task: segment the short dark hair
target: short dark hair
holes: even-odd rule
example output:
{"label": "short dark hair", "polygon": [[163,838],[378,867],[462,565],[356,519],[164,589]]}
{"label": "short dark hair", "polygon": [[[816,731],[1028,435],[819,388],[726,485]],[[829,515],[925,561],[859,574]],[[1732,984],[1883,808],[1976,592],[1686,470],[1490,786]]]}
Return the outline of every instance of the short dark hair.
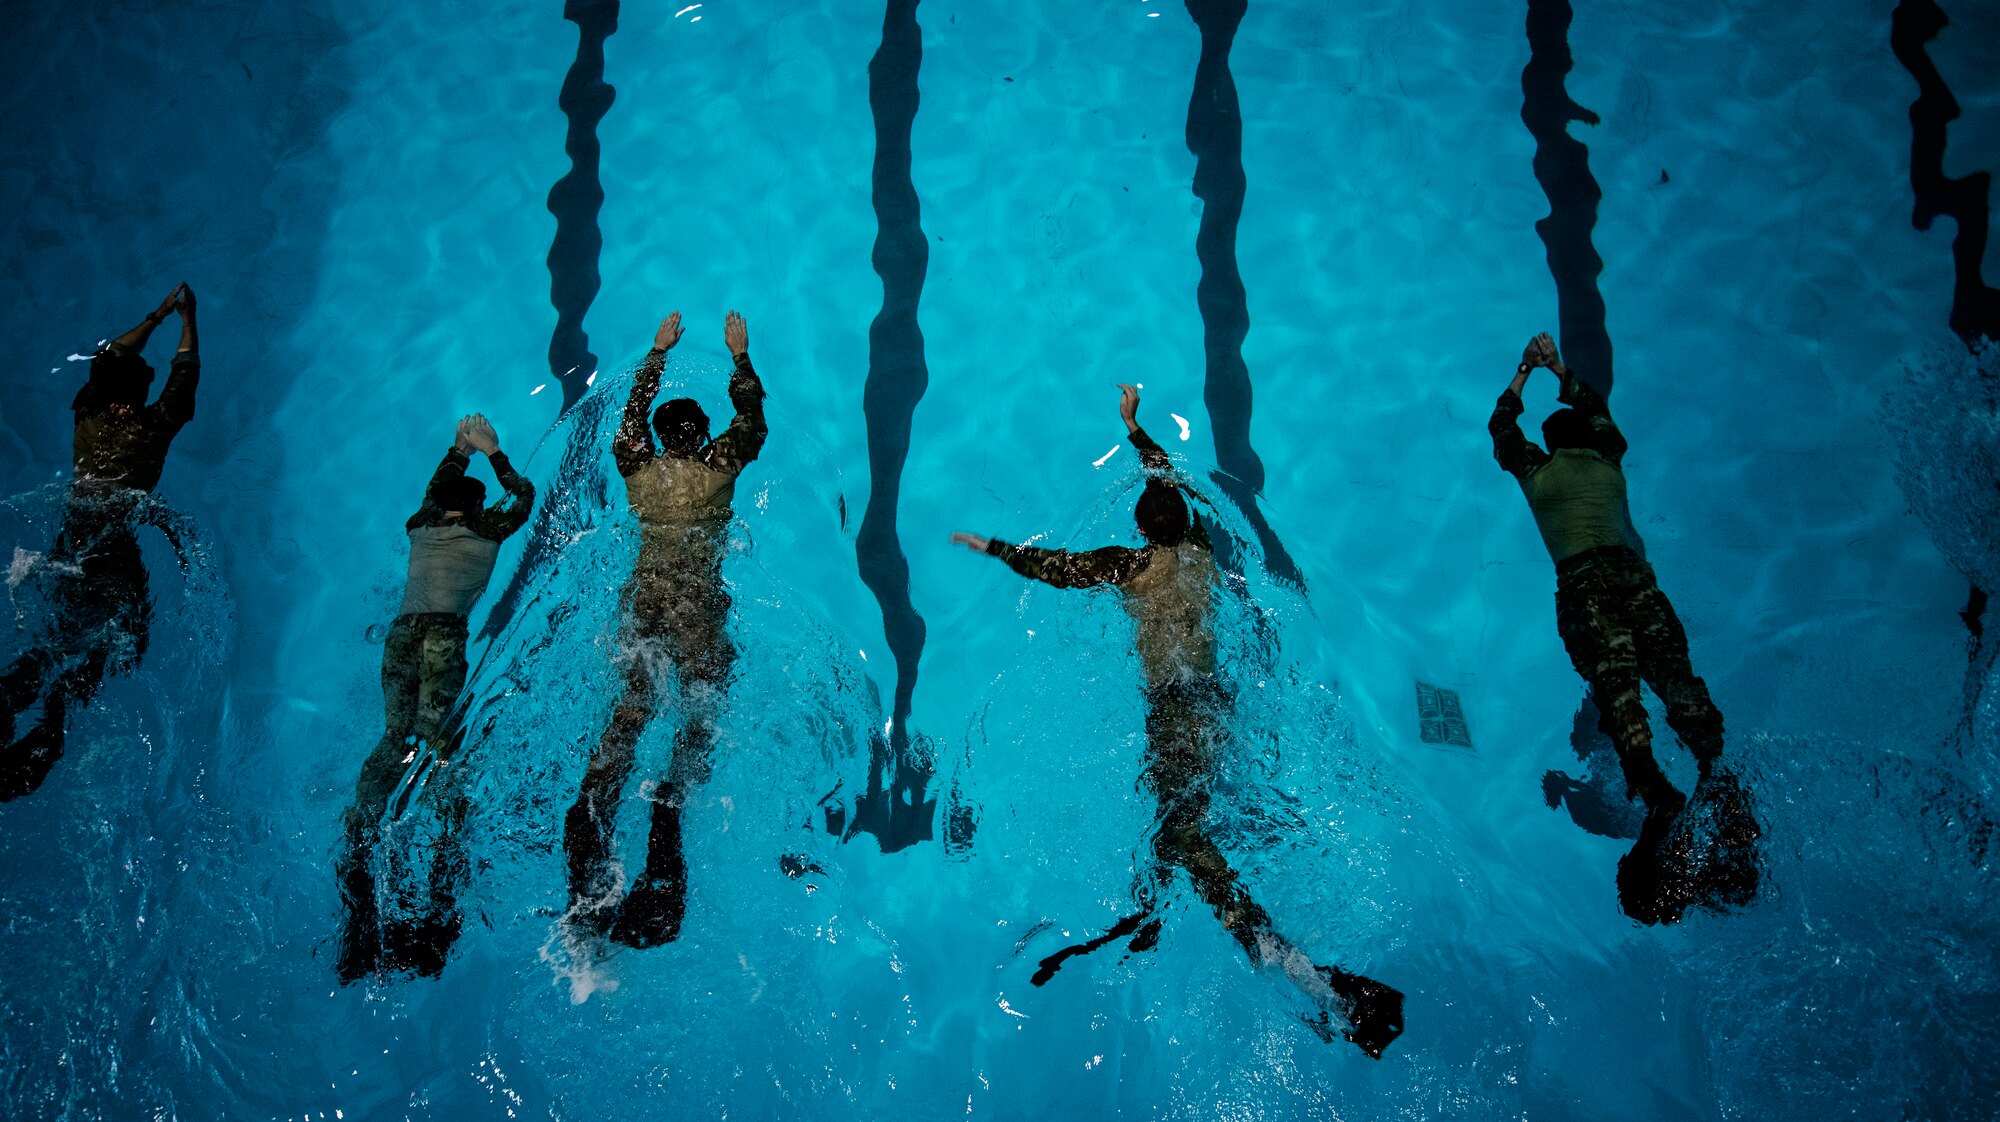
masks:
{"label": "short dark hair", "polygon": [[1542,424],[1542,434],[1548,451],[1553,452],[1559,449],[1590,449],[1596,444],[1595,435],[1589,419],[1584,414],[1573,408],[1565,408],[1553,413]]}
{"label": "short dark hair", "polygon": [[655,431],[669,451],[694,452],[708,439],[710,420],[695,400],[687,398],[677,398],[664,403],[655,410],[652,420]]}
{"label": "short dark hair", "polygon": [[1187,538],[1191,528],[1191,514],[1179,488],[1156,478],[1147,483],[1135,508],[1135,517],[1140,531],[1150,542],[1171,547],[1178,545]]}
{"label": "short dark hair", "polygon": [[486,488],[480,479],[465,476],[445,481],[438,486],[435,495],[435,500],[443,510],[467,513],[483,510]]}
{"label": "short dark hair", "polygon": [[155,375],[153,368],[138,354],[119,348],[107,347],[93,355],[89,372],[89,384],[110,401],[119,404],[143,404]]}

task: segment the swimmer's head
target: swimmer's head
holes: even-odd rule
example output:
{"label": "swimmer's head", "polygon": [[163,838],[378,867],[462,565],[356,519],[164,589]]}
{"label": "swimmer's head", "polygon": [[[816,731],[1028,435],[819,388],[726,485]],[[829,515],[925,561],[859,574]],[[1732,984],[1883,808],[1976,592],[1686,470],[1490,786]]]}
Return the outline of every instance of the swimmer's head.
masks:
{"label": "swimmer's head", "polygon": [[1565,408],[1552,414],[1543,422],[1542,432],[1546,449],[1551,452],[1563,449],[1591,449],[1596,442],[1596,435],[1587,417],[1575,409]]}
{"label": "swimmer's head", "polygon": [[694,399],[678,398],[664,403],[654,412],[652,421],[665,453],[671,456],[687,457],[695,455],[708,440],[709,418]]}
{"label": "swimmer's head", "polygon": [[141,406],[145,404],[155,371],[139,354],[107,348],[96,353],[90,364],[89,383],[97,389],[110,404]]}
{"label": "swimmer's head", "polygon": [[1181,544],[1191,531],[1191,517],[1186,502],[1178,488],[1164,481],[1155,479],[1147,483],[1135,508],[1135,516],[1139,530],[1150,543],[1172,547]]}
{"label": "swimmer's head", "polygon": [[486,489],[482,481],[468,476],[461,476],[440,483],[433,497],[443,510],[469,514],[483,510]]}

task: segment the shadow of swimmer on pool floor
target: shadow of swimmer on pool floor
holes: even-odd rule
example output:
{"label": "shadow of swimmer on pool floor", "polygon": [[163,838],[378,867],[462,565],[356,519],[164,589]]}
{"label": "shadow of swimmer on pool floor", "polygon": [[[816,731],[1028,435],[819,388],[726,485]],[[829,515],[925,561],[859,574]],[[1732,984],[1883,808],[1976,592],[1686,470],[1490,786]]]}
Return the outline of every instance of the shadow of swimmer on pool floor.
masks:
{"label": "shadow of swimmer on pool floor", "polygon": [[[1748,904],[1755,896],[1760,878],[1756,850],[1761,834],[1749,796],[1721,765],[1723,718],[1691,664],[1685,630],[1642,556],[1631,524],[1622,461],[1628,446],[1600,393],[1561,361],[1552,337],[1543,333],[1530,340],[1509,386],[1502,392],[1488,423],[1496,460],[1520,485],[1557,572],[1556,624],[1575,669],[1590,685],[1602,732],[1611,739],[1624,773],[1627,797],[1642,800],[1647,810],[1633,849],[1619,862],[1617,881],[1621,906],[1629,916],[1646,924],[1677,922],[1691,904],[1717,909]],[[1700,771],[1693,804],[1667,780],[1652,752],[1651,727],[1641,694],[1642,681],[1664,701],[1668,723],[1695,756]],[[1536,368],[1547,367],[1561,378],[1560,408],[1542,424],[1548,451],[1527,440],[1518,426],[1526,380]]]}
{"label": "shadow of swimmer on pool floor", "polygon": [[[716,722],[727,693],[736,653],[726,629],[732,602],[721,575],[737,477],[758,457],[767,436],[763,387],[749,360],[746,321],[732,310],[725,321],[725,341],[735,362],[728,389],[736,416],[712,441],[707,416],[693,399],[673,399],[651,413],[669,352],[682,336],[678,311],[663,321],[634,382],[614,443],[615,459],[640,530],[639,558],[624,591],[625,618],[619,641],[625,689],[589,762],[578,798],[566,815],[564,839],[569,885],[567,925],[639,949],[675,941],[684,915],[687,878],[682,841],[682,812],[690,788],[708,779]],[[636,747],[671,679],[678,681],[681,721],[666,779],[651,789],[652,816],[644,868],[626,892],[612,856],[617,807],[636,761]]]}
{"label": "shadow of swimmer on pool floor", "polygon": [[1274,966],[1326,1011],[1311,1026],[1329,1042],[1335,1030],[1375,1059],[1402,1033],[1403,994],[1390,986],[1336,967],[1318,966],[1272,928],[1270,917],[1241,884],[1239,875],[1205,829],[1214,763],[1220,756],[1233,697],[1217,673],[1211,618],[1219,573],[1205,528],[1193,516],[1166,452],[1137,424],[1138,391],[1121,384],[1120,414],[1149,477],[1134,511],[1144,547],[1112,546],[1080,553],[1020,546],[959,531],[951,540],[1001,560],[1021,575],[1061,588],[1116,587],[1137,628],[1135,645],[1146,677],[1147,783],[1159,801],[1160,815],[1152,840],[1153,864],[1134,887],[1138,910],[1099,937],[1044,958],[1032,982],[1042,986],[1066,960],[1131,935],[1130,950],[1149,950],[1159,938],[1158,895],[1170,888],[1176,868],[1187,872],[1196,889],[1257,966]]}
{"label": "shadow of swimmer on pool floor", "polygon": [[[420,508],[406,522],[410,553],[404,598],[385,639],[381,673],[385,702],[385,733],[362,766],[354,803],[344,815],[342,847],[335,867],[344,913],[335,969],[345,984],[388,971],[438,975],[461,927],[456,894],[464,879],[465,859],[458,840],[467,808],[454,764],[462,734],[457,715],[467,672],[468,615],[490,580],[502,542],[526,522],[535,497],[534,486],[514,470],[485,417],[474,414],[459,421],[454,441],[428,484]],[[375,860],[383,838],[421,797],[437,811],[441,833],[415,893],[396,892],[391,907],[383,908]],[[507,495],[488,508],[483,483],[464,474],[474,450],[483,452]]]}

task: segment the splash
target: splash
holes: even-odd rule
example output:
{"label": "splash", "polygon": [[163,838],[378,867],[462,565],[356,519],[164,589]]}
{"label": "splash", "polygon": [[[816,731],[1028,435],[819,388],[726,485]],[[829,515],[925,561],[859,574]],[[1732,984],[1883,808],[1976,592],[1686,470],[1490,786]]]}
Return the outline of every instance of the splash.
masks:
{"label": "splash", "polygon": [[1916,516],[1925,523],[1938,547],[1959,571],[1981,588],[2000,588],[2000,344],[1990,343],[1971,354],[1941,350],[1908,366],[1903,386],[1887,401],[1886,420],[1897,437],[1896,479]]}

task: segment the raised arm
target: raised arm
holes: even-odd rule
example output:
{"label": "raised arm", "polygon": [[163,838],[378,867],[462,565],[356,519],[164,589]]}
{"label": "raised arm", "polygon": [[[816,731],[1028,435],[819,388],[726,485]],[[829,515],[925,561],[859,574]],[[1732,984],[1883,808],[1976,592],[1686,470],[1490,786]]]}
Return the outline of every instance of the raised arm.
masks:
{"label": "raised arm", "polygon": [[475,532],[493,541],[502,541],[526,523],[536,494],[532,483],[516,471],[500,448],[496,433],[483,414],[475,414],[465,421],[462,430],[464,440],[485,454],[504,492],[502,497],[479,514]]}
{"label": "raised arm", "polygon": [[681,336],[680,313],[676,310],[661,322],[652,347],[636,375],[614,443],[614,457],[621,475],[630,475],[658,454],[650,423],[652,405],[658,394],[667,354]]}
{"label": "raised arm", "polygon": [[143,318],[140,323],[111,341],[110,348],[132,353],[137,353],[143,350],[153,331],[178,305],[184,286],[177,286],[155,311]]}
{"label": "raised arm", "polygon": [[1526,438],[1518,424],[1524,405],[1518,388],[1511,386],[1501,394],[1487,423],[1496,461],[1502,469],[1518,477],[1524,476],[1549,462],[1550,456],[1536,444]]}
{"label": "raised arm", "polygon": [[1120,414],[1128,430],[1128,437],[1138,453],[1142,464],[1148,470],[1159,472],[1172,472],[1173,465],[1164,449],[1137,423],[1136,414],[1140,399],[1137,387],[1131,384],[1118,384],[1121,393]]}
{"label": "raised arm", "polygon": [[710,444],[706,458],[710,467],[732,474],[738,474],[759,455],[767,435],[767,426],[763,408],[764,390],[747,354],[747,324],[739,313],[731,310],[726,321],[725,338],[732,355],[735,368],[730,377],[729,392],[736,413],[729,425]]}
{"label": "raised arm", "polygon": [[155,408],[177,428],[193,419],[200,372],[196,318],[196,298],[191,288],[184,283],[176,291],[176,308],[182,319],[181,341],[171,364],[166,384],[155,404]]}
{"label": "raised arm", "polygon": [[1531,373],[1537,366],[1547,365],[1554,357],[1554,345],[1545,333],[1531,340],[1509,385],[1499,397],[1488,424],[1489,435],[1492,439],[1495,458],[1501,468],[1519,478],[1549,462],[1550,456],[1537,445],[1527,439],[1519,427],[1518,420],[1524,410],[1521,393]]}
{"label": "raised arm", "polygon": [[1079,553],[1015,545],[996,539],[990,539],[964,532],[952,534],[952,541],[1001,560],[1020,575],[1060,588],[1087,588],[1105,584],[1120,585],[1134,577],[1146,566],[1148,559],[1143,551],[1126,547],[1112,546]]}

